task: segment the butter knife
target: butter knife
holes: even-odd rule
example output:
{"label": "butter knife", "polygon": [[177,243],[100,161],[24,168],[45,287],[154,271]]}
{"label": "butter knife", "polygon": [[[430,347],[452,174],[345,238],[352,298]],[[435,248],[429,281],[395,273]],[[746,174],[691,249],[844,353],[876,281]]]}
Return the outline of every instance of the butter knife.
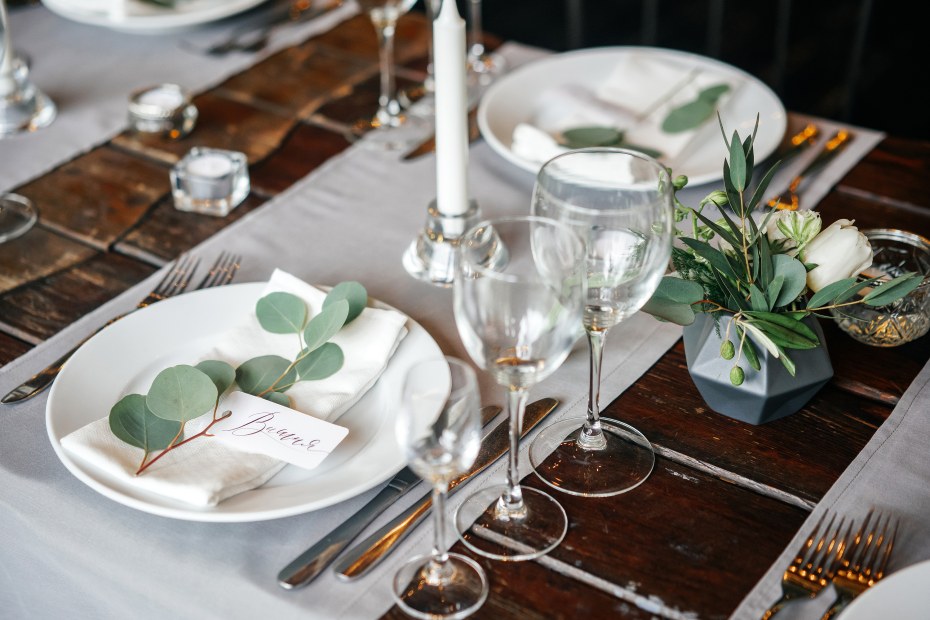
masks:
{"label": "butter knife", "polygon": [[[403,161],[409,161],[430,153],[434,152],[436,148],[435,133],[402,157]],[[477,122],[477,106],[468,111],[468,139],[469,143],[475,141],[480,135],[480,131]]]}
{"label": "butter knife", "polygon": [[[278,584],[285,589],[295,589],[305,585],[317,577],[369,524],[389,506],[417,484],[421,480],[409,467],[405,467],[389,482],[385,488],[350,518],[342,523],[319,541],[302,553],[278,573]],[[482,426],[491,421],[502,409],[497,406],[487,406],[481,409]]]}
{"label": "butter knife", "polygon": [[[400,515],[353,548],[335,564],[334,569],[339,578],[347,581],[356,579],[364,575],[376,565],[397,545],[429,514],[432,500],[429,492]],[[470,470],[452,481],[449,486],[449,496],[453,493],[465,482],[485,469],[509,451],[508,423],[504,421],[492,430],[482,441],[480,453]],[[558,400],[551,398],[544,398],[529,405],[526,409],[521,437],[529,432],[559,404]]]}

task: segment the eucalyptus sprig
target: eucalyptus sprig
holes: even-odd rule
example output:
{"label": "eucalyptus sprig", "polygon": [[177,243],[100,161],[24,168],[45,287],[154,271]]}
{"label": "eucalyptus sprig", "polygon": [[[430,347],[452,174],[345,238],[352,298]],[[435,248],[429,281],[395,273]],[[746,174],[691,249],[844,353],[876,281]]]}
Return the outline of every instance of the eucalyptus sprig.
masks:
{"label": "eucalyptus sprig", "polygon": [[[683,207],[676,197],[676,223],[691,219],[691,231],[675,230],[682,246],[672,248],[672,262],[677,274],[665,277],[643,310],[663,319],[686,325],[693,323],[696,312],[706,312],[717,321],[724,316],[731,317],[720,353],[724,359],[735,359],[730,381],[740,385],[746,372],[739,364],[744,356],[749,366],[758,371],[761,367],[756,345],[761,346],[784,365],[793,377],[797,368],[786,351],[816,348],[821,344],[815,332],[801,320],[809,316],[823,316],[827,310],[860,303],[875,307],[891,304],[914,290],[923,281],[919,274],[906,273],[889,280],[861,277],[860,272],[872,261],[867,239],[847,220],[839,220],[821,232],[819,215],[811,212],[797,213],[769,209],[762,200],[779,163],[767,170],[754,189],[749,189],[754,167],[753,147],[759,124],[758,116],[752,134],[744,139],[734,130],[729,140],[721,120],[720,128],[729,152],[723,164],[723,188],[710,193],[696,208]],[[706,206],[714,204],[721,218],[713,220],[703,212]],[[833,281],[824,282],[824,274],[842,274]],[[675,193],[684,186],[680,178],[673,183]],[[872,289],[862,297],[854,299],[865,287]],[[869,259],[863,264],[862,252]],[[818,263],[810,259],[815,253]]]}
{"label": "eucalyptus sprig", "polygon": [[[286,391],[300,381],[322,380],[336,373],[344,365],[344,353],[338,345],[330,341],[342,328],[358,317],[367,305],[367,290],[359,282],[343,282],[333,288],[325,298],[320,312],[311,318],[303,300],[289,293],[273,292],[259,299],[255,308],[256,317],[262,328],[271,333],[296,335],[297,352],[292,360],[276,355],[265,355],[248,360],[235,369],[227,362],[206,359],[195,366],[179,365],[162,370],[155,378],[147,394],[131,394],[124,397],[111,408],[108,420],[111,431],[123,442],[144,450],[136,475],[140,474],[170,451],[201,437],[210,437],[211,427],[232,414],[230,410],[218,415],[220,397],[235,383],[242,391],[285,406],[291,405]],[[211,411],[212,419],[201,431],[182,439],[186,423]]]}

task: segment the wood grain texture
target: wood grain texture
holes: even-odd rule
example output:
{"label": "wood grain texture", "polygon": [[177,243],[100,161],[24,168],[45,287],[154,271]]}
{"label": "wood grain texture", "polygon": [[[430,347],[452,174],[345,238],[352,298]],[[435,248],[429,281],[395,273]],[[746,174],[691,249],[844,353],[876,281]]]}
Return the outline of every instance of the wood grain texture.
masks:
{"label": "wood grain texture", "polygon": [[0,244],[0,295],[20,285],[37,280],[55,272],[69,267],[88,258],[95,253],[94,249],[87,245],[80,243],[40,226],[35,226],[24,235],[11,241]]}
{"label": "wood grain texture", "polygon": [[168,169],[111,147],[105,146],[93,150],[70,161],[48,174],[21,187],[17,191],[31,199],[39,210],[41,222],[47,227],[101,249],[106,249],[120,236],[139,221],[153,204],[169,191]]}
{"label": "wood grain texture", "polygon": [[280,193],[330,159],[347,148],[350,144],[343,135],[327,129],[303,123],[299,123],[295,129],[287,138],[279,149],[271,156],[251,170],[252,187],[266,194],[275,194]]}
{"label": "wood grain texture", "polygon": [[855,220],[855,225],[861,230],[877,228],[893,228],[913,232],[930,238],[930,202],[926,208],[912,205],[905,207],[890,200],[886,201],[878,200],[871,196],[861,195],[841,188],[826,196],[816,207],[821,214],[825,226],[841,218]]}
{"label": "wood grain texture", "polygon": [[926,180],[930,174],[930,158],[926,155],[930,147],[930,142],[911,140],[895,137],[889,137],[884,140],[849,172],[841,181],[838,189],[845,193],[854,193],[881,202],[897,205],[905,209],[913,207],[923,210],[930,210],[930,200],[927,193]]}
{"label": "wood grain texture", "polygon": [[[374,27],[367,15],[361,14],[342,23],[334,29],[320,35],[313,40],[317,44],[333,48],[376,63],[378,59],[378,45]],[[400,18],[397,25],[395,37],[395,57],[397,64],[401,65],[414,58],[427,54],[430,33],[424,15],[411,11]]]}
{"label": "wood grain texture", "polygon": [[87,261],[42,280],[22,287],[0,298],[0,328],[7,333],[34,344],[51,336],[151,274],[156,268],[112,252],[98,254]]}
{"label": "wood grain texture", "polygon": [[[380,82],[377,74],[355,85],[345,94],[319,107],[311,119],[325,122],[329,120],[351,127],[356,122],[362,120],[367,121],[373,117],[378,108]],[[397,88],[402,89],[418,90],[420,86],[418,82],[398,75],[396,80]]]}
{"label": "wood grain texture", "polygon": [[29,351],[33,347],[30,344],[0,332],[0,368]]}

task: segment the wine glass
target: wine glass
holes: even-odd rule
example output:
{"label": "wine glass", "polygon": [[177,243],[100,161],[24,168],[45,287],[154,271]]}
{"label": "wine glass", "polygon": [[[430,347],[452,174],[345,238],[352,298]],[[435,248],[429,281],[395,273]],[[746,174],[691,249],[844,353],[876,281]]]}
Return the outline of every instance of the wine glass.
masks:
{"label": "wine glass", "polygon": [[375,28],[378,38],[379,49],[380,81],[379,108],[372,118],[358,121],[353,128],[357,133],[365,135],[364,145],[387,150],[395,150],[404,149],[424,139],[429,131],[428,125],[423,118],[406,114],[397,92],[395,76],[394,44],[397,21],[404,14],[410,10],[416,0],[358,0],[358,4],[369,16]]}
{"label": "wine glass", "polygon": [[673,196],[669,172],[655,160],[640,153],[620,149],[601,148],[572,151],[548,160],[537,176],[532,203],[532,213],[560,221],[576,230],[586,242],[585,273],[588,288],[582,322],[589,343],[590,369],[587,417],[563,420],[542,430],[530,447],[530,459],[535,471],[546,483],[569,494],[600,497],[620,494],[641,484],[653,470],[655,458],[650,442],[635,428],[620,421],[600,417],[599,400],[603,347],[609,329],[637,312],[654,292],[667,266],[671,251],[673,220]]}
{"label": "wine glass", "polygon": [[468,0],[468,42],[467,61],[469,70],[473,80],[477,82],[479,86],[486,86],[499,74],[504,71],[506,64],[504,58],[498,54],[490,52],[485,48],[482,21],[482,0]]}
{"label": "wine glass", "polygon": [[476,553],[492,558],[512,561],[533,559],[549,552],[561,542],[567,530],[567,517],[561,505],[547,493],[519,485],[519,438],[529,388],[555,371],[567,357],[578,337],[584,298],[584,243],[578,234],[565,225],[547,218],[527,216],[480,222],[460,239],[460,254],[454,286],[454,317],[461,338],[472,360],[507,390],[510,448],[506,484],[492,486],[469,497],[456,511],[456,527],[460,533],[471,527],[474,535],[461,540]]}
{"label": "wine glass", "polygon": [[431,554],[414,557],[402,566],[395,575],[393,591],[397,603],[407,614],[428,620],[439,618],[464,618],[478,609],[488,597],[488,583],[483,569],[472,559],[446,551],[444,502],[450,481],[471,466],[477,456],[481,439],[480,399],[474,370],[460,360],[448,357],[423,361],[413,365],[406,374],[396,430],[397,438],[405,453],[411,469],[433,486],[434,543]]}
{"label": "wine glass", "polygon": [[0,0],[0,138],[45,127],[53,121],[57,112],[55,104],[29,81],[29,70],[27,64],[20,58],[14,56],[10,33],[9,18],[5,0]]}

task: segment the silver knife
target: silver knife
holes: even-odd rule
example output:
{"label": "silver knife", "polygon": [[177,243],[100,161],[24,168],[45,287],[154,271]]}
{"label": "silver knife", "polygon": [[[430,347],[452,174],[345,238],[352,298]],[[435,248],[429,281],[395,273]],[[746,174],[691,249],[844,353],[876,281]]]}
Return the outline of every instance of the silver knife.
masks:
{"label": "silver knife", "polygon": [[[278,573],[278,584],[285,589],[295,589],[305,585],[318,576],[348,545],[359,534],[379,515],[389,506],[417,484],[421,479],[408,467],[404,467],[388,484],[385,488],[350,518],[338,526],[317,543],[302,553]],[[481,409],[482,426],[492,420],[502,409],[497,406],[488,406]]]}
{"label": "silver knife", "polygon": [[[428,493],[404,512],[366,539],[354,547],[335,564],[334,569],[339,578],[348,581],[361,577],[377,564],[398,544],[429,514],[432,501],[431,494]],[[508,424],[504,421],[482,439],[481,451],[470,471],[453,480],[449,487],[449,494],[454,493],[465,482],[488,467],[509,450]],[[521,438],[529,432],[559,404],[558,400],[551,398],[544,398],[529,405],[525,413]]]}

